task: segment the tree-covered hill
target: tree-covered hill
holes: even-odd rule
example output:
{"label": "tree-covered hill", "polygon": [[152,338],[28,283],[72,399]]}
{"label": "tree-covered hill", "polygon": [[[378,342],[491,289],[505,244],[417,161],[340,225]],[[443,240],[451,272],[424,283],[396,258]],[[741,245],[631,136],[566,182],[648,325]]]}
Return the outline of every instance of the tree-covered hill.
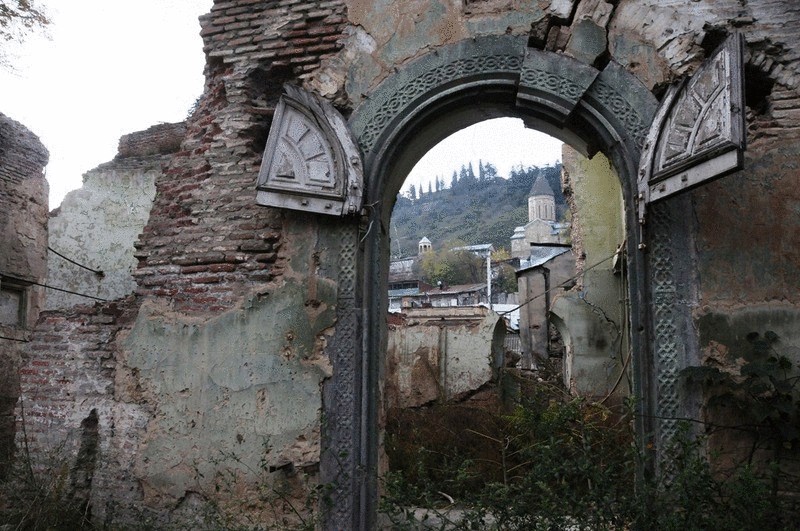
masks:
{"label": "tree-covered hill", "polygon": [[416,254],[418,241],[423,237],[428,237],[436,248],[455,241],[468,245],[491,242],[496,249],[510,247],[510,240],[515,227],[527,223],[527,199],[535,178],[540,174],[544,176],[554,191],[558,218],[562,220],[567,210],[560,182],[561,164],[541,168],[533,167],[514,169],[507,178],[499,177],[492,165],[479,162],[477,176],[471,165],[454,172],[448,184],[440,179],[426,191],[419,191],[412,187],[407,194],[398,196],[391,219],[391,252],[393,258]]}

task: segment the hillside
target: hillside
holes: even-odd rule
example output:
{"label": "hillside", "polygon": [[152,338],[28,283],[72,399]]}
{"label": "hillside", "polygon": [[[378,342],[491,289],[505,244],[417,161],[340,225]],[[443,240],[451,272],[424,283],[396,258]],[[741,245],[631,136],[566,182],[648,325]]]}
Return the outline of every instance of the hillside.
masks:
{"label": "hillside", "polygon": [[422,237],[428,237],[436,248],[449,241],[457,241],[467,245],[483,243],[492,243],[496,249],[510,247],[510,239],[516,226],[524,225],[527,221],[527,198],[534,181],[539,174],[543,174],[554,191],[558,218],[563,219],[567,209],[560,182],[561,164],[541,168],[531,167],[514,171],[506,178],[497,176],[492,166],[479,164],[479,176],[475,176],[471,168],[462,167],[460,172],[455,172],[448,187],[442,182],[438,183],[439,190],[417,195],[413,188],[408,194],[398,196],[391,220],[391,252],[393,258],[416,254],[417,244]]}

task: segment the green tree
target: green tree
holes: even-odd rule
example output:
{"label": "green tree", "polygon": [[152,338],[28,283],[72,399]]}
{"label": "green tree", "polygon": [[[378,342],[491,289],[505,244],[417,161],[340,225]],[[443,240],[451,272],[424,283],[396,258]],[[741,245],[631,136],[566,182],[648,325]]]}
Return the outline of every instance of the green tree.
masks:
{"label": "green tree", "polygon": [[497,168],[492,164],[488,162],[482,167],[483,175],[483,179],[487,181],[492,181],[498,177]]}
{"label": "green tree", "polygon": [[441,282],[446,285],[470,284],[485,281],[485,263],[483,259],[471,252],[463,250],[453,250],[453,246],[458,248],[458,244],[451,244],[442,250],[426,253],[421,260],[420,272],[423,280],[433,285]]}

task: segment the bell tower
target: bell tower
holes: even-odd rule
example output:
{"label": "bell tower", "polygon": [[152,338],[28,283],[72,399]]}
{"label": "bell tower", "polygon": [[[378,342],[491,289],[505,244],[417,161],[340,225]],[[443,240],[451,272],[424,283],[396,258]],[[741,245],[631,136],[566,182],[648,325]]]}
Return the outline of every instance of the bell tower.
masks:
{"label": "bell tower", "polygon": [[539,220],[550,221],[556,221],[554,192],[544,177],[540,174],[536,179],[532,187],[528,200],[528,211],[529,221]]}

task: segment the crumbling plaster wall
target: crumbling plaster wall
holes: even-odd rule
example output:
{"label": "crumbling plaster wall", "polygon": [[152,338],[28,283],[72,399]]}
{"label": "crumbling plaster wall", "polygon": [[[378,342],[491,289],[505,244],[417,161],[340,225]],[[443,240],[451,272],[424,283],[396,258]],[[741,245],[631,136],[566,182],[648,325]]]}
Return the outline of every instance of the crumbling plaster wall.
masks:
{"label": "crumbling plaster wall", "polygon": [[575,275],[575,255],[569,250],[540,266],[522,271],[517,273],[518,288],[523,300],[529,302],[520,308],[520,338],[522,354],[522,367],[528,369],[539,364],[550,357],[550,325],[552,318],[548,315],[554,300],[557,300],[568,286]]}
{"label": "crumbling plaster wall", "polygon": [[[105,303],[51,312],[41,320],[28,350],[33,354],[22,383],[33,451],[42,454],[62,443],[67,464],[83,420],[96,410],[100,443],[90,483],[94,519],[112,526],[147,519],[160,525],[176,525],[187,507],[214,499],[217,508],[227,496],[233,517],[269,521],[283,516],[255,514],[278,505],[241,502],[247,492],[258,498],[260,488],[319,462],[322,384],[330,370],[324,350],[332,330],[340,240],[336,220],[326,225],[308,217],[255,206],[254,185],[270,119],[282,82],[295,76],[293,69],[314,69],[322,55],[341,48],[342,6],[299,2],[277,8],[272,1],[242,3],[218,2],[202,23],[208,58],[206,93],[188,122],[183,143],[163,172],[156,176],[154,205],[135,247],[137,293],[118,302],[116,313]],[[215,489],[216,480],[237,477],[235,492]],[[121,142],[120,152],[124,159],[137,146]],[[213,512],[204,504],[194,514]],[[242,49],[264,53],[258,58]],[[307,493],[297,493],[301,506]]]}
{"label": "crumbling plaster wall", "polygon": [[[653,0],[520,2],[516,0],[454,1],[434,0],[318,1],[219,0],[201,23],[207,60],[205,93],[187,124],[187,136],[163,174],[157,177],[152,213],[137,244],[136,294],[117,303],[86,306],[44,316],[26,351],[30,357],[23,374],[23,393],[33,435],[59,439],[78,430],[96,408],[101,450],[92,490],[93,514],[108,525],[136,519],[145,508],[166,523],[194,492],[206,494],[206,486],[190,469],[214,460],[209,438],[251,460],[262,455],[264,438],[282,432],[268,457],[289,456],[300,464],[311,462],[318,446],[314,439],[327,372],[325,344],[337,323],[330,321],[336,286],[339,250],[336,221],[254,206],[254,185],[274,106],[285,80],[303,84],[350,112],[384,79],[402,71],[406,63],[445,44],[478,35],[507,34],[530,35],[530,45],[567,54],[600,67],[612,58],[656,91],[677,76],[694,71],[714,39],[713,28],[744,29],[751,54],[747,71],[761,81],[774,80],[776,89],[751,104],[751,167],[763,160],[763,168],[731,178],[747,181],[739,195],[731,195],[720,180],[724,193],[691,192],[697,221],[698,312],[728,314],[755,303],[796,313],[799,301],[790,274],[797,261],[794,252],[757,238],[746,250],[734,231],[750,219],[717,208],[768,201],[776,212],[797,213],[793,189],[799,173],[791,160],[796,139],[800,11],[782,2],[723,0]],[[763,227],[796,250],[796,217],[771,220]],[[770,284],[747,281],[748,258],[761,265],[755,273],[782,272]],[[762,186],[776,173],[780,193]],[[744,256],[731,269],[727,257],[742,251]],[[184,422],[184,415],[208,428],[201,431]],[[273,331],[260,330],[264,323],[276,323]],[[259,408],[262,393],[271,407]],[[720,238],[718,219],[727,224]],[[240,371],[246,361],[254,374]],[[251,421],[239,422],[239,410]]]}
{"label": "crumbling plaster wall", "polygon": [[499,315],[482,307],[431,308],[409,309],[391,320],[386,358],[387,367],[386,380],[386,409],[417,407],[440,401],[457,400],[475,392],[494,379],[503,355],[502,345],[505,338],[505,327]]}
{"label": "crumbling plaster wall", "polygon": [[564,186],[572,217],[572,239],[578,274],[575,287],[567,292],[556,295],[552,307],[555,322],[565,342],[564,379],[570,389],[577,394],[602,397],[613,392],[621,396],[628,392],[627,385],[617,386],[627,357],[626,324],[627,318],[624,286],[626,281],[619,272],[614,271],[614,255],[622,245],[625,237],[622,194],[619,178],[607,158],[599,153],[589,160],[570,147],[564,146],[562,157]]}
{"label": "crumbling plaster wall", "polygon": [[[23,281],[43,283],[46,274],[47,210],[47,200],[48,186],[44,176],[44,170],[49,158],[49,153],[36,136],[21,124],[0,113],[0,274]],[[27,310],[23,325],[26,329],[34,323],[43,302],[41,287],[32,287],[27,290]]]}
{"label": "crumbling plaster wall", "polygon": [[[788,377],[800,377],[800,237],[800,170],[798,166],[800,131],[800,98],[781,92],[772,94],[765,115],[757,118],[754,125],[768,123],[768,128],[751,127],[745,170],[693,192],[691,198],[696,214],[696,266],[698,282],[693,313],[699,339],[699,358],[690,364],[738,368],[744,361],[751,361],[752,337],[762,341],[773,332],[777,339],[770,345],[772,354],[787,357],[795,367]],[[751,434],[739,431],[720,431],[712,436],[711,441],[724,462],[737,462],[751,455],[755,444]],[[781,491],[798,492],[800,485],[796,479],[800,464],[800,454],[795,446],[778,449],[783,464],[776,483]],[[754,466],[766,466],[778,455],[774,449],[762,443],[752,460]],[[719,412],[701,409],[701,413],[717,424],[736,425],[741,422],[741,412],[734,412],[733,416],[718,418]]]}
{"label": "crumbling plaster wall", "polygon": [[[23,280],[29,282],[43,283],[45,279],[47,230],[46,219],[48,187],[43,172],[49,157],[48,152],[36,136],[21,124],[0,113],[0,289],[5,281]],[[21,359],[23,341],[27,339],[41,307],[43,295],[41,287],[30,285],[24,288],[24,296],[17,292],[2,300],[6,319],[0,325],[0,479],[4,478],[14,447],[15,421],[14,409],[20,392],[18,371]],[[19,305],[23,305],[20,322]]]}
{"label": "crumbling plaster wall", "polygon": [[322,95],[346,106],[358,105],[373,88],[402,64],[439,46],[480,35],[503,34],[529,35],[534,46],[562,52],[590,64],[611,58],[635,75],[649,88],[654,89],[694,70],[709,50],[703,48],[705,37],[716,30],[742,29],[745,33],[752,54],[751,65],[788,88],[796,88],[800,82],[800,55],[794,45],[800,14],[796,8],[765,0],[750,2],[744,5],[738,0],[707,0],[688,4],[682,0],[624,0],[617,2],[598,0],[554,0],[550,2],[522,2],[510,0],[448,1],[444,0],[382,1],[350,0],[346,2],[349,25],[345,30],[346,40],[344,50],[323,62],[323,67],[307,76],[309,85]]}
{"label": "crumbling plaster wall", "polygon": [[[134,246],[148,219],[155,194],[155,179],[169,159],[169,154],[178,150],[186,131],[183,123],[154,125],[147,130],[125,135],[120,139],[118,153],[114,160],[101,165],[85,174],[81,188],[68,194],[57,209],[51,212],[49,222],[49,246],[52,250],[48,262],[48,285],[106,300],[114,300],[133,293],[137,287],[133,274],[137,265]],[[52,310],[90,302],[87,298],[65,292],[53,290],[47,293],[46,308]]]}

